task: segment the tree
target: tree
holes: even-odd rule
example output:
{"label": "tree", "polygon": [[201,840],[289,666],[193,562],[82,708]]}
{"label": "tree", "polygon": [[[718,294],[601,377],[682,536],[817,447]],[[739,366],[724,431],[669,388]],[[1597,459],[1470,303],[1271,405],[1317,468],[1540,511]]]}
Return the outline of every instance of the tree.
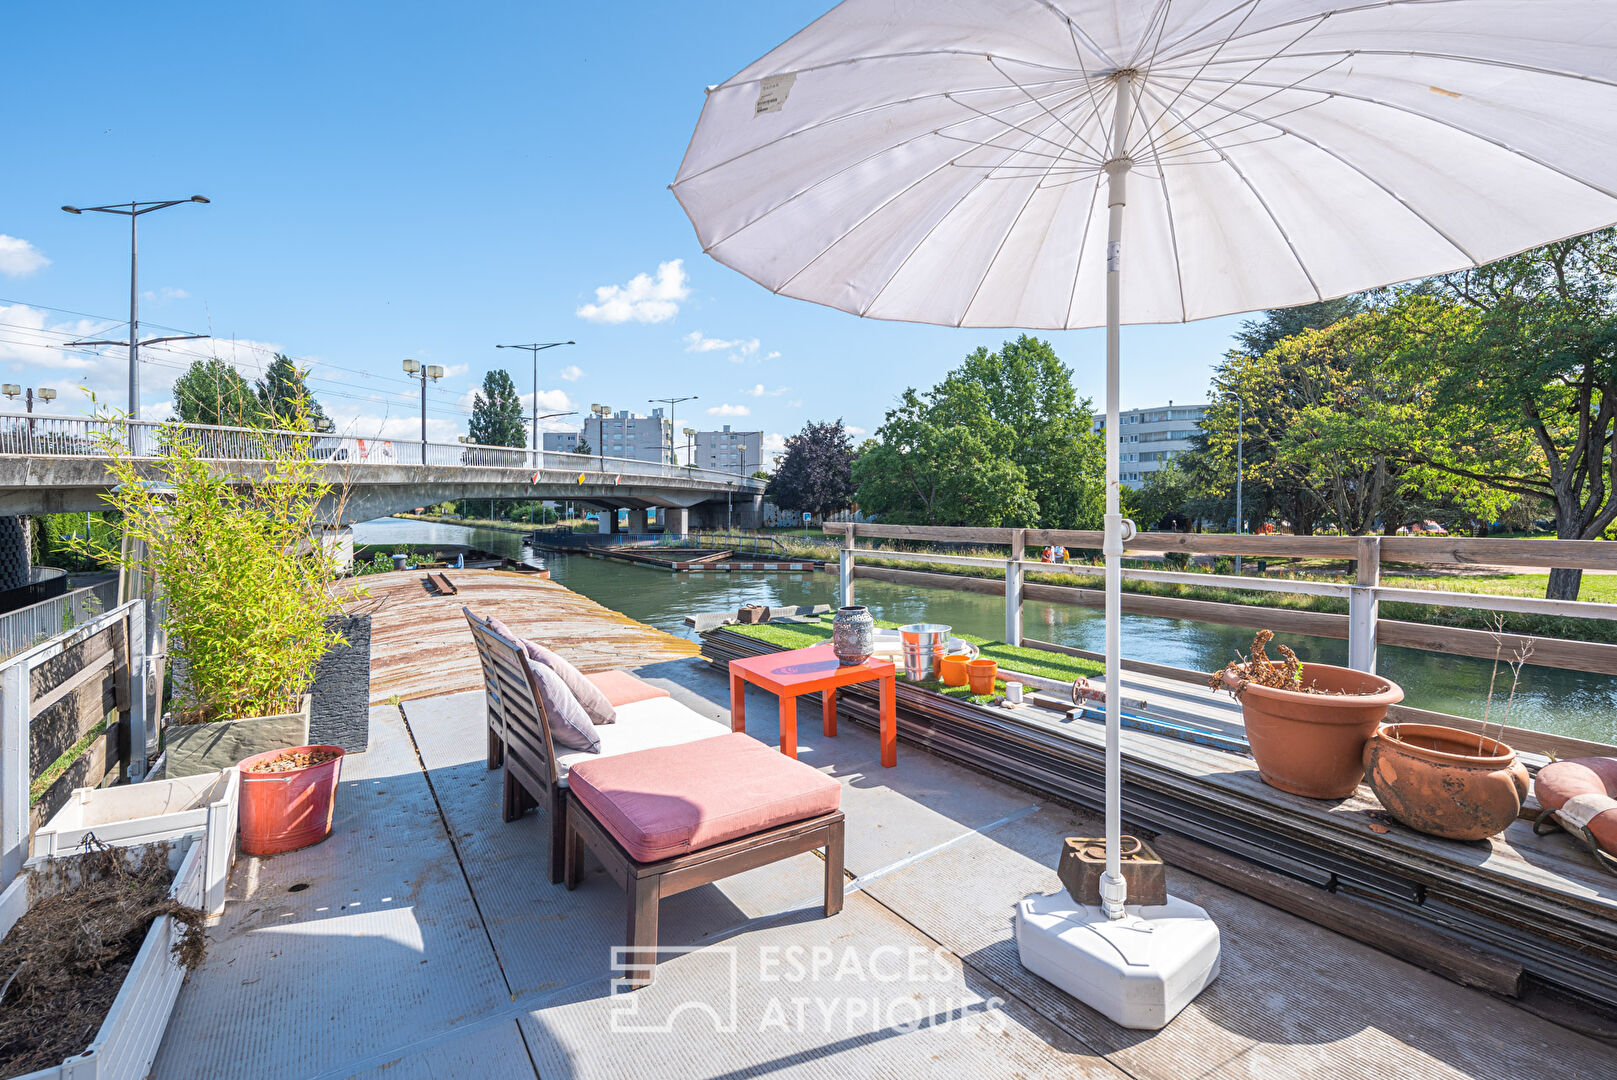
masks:
{"label": "tree", "polygon": [[581,438],[574,448],[573,453],[584,455],[595,453],[587,440]]}
{"label": "tree", "polygon": [[925,395],[908,390],[856,467],[861,507],[893,521],[937,524],[1032,525],[1054,528],[1096,528],[1100,524],[1104,498],[1104,439],[1093,432],[1088,402],[1078,399],[1068,370],[1047,342],[1024,335],[993,353],[980,346]]}
{"label": "tree", "polygon": [[1139,525],[1144,528],[1159,527],[1188,532],[1195,519],[1187,510],[1195,494],[1194,482],[1177,460],[1169,460],[1158,470],[1148,473],[1140,488],[1129,493],[1128,512],[1135,516]]}
{"label": "tree", "polygon": [[1372,301],[1367,294],[1356,294],[1323,302],[1265,311],[1259,318],[1246,320],[1234,338],[1242,354],[1255,357],[1264,355],[1283,340],[1308,330],[1321,330],[1369,309]]}
{"label": "tree", "polygon": [[[1422,391],[1431,421],[1407,432],[1409,460],[1461,482],[1552,506],[1556,535],[1564,539],[1597,539],[1617,522],[1617,230],[1609,229],[1549,245],[1479,268],[1434,279],[1406,293],[1394,308],[1401,332],[1395,359],[1402,375]],[[1581,583],[1581,570],[1559,567],[1550,572],[1547,594],[1550,599],[1576,599]]]}
{"label": "tree", "polygon": [[216,357],[194,361],[188,370],[175,381],[173,392],[176,411],[181,421],[190,424],[233,426],[257,426],[263,421],[258,398],[247,381],[231,365]]}
{"label": "tree", "polygon": [[799,434],[787,438],[785,451],[766,489],[766,497],[782,510],[807,511],[821,517],[845,509],[851,504],[854,492],[851,468],[855,456],[853,446],[842,421],[808,422]]}
{"label": "tree", "polygon": [[527,439],[520,396],[509,373],[502,369],[494,369],[486,374],[480,391],[474,395],[469,437],[473,443],[491,446],[524,447],[527,443]]}
{"label": "tree", "polygon": [[306,373],[296,367],[290,358],[277,352],[272,361],[256,384],[256,393],[259,409],[271,426],[282,426],[302,415],[315,430],[320,430],[328,419],[322,408],[306,385]]}

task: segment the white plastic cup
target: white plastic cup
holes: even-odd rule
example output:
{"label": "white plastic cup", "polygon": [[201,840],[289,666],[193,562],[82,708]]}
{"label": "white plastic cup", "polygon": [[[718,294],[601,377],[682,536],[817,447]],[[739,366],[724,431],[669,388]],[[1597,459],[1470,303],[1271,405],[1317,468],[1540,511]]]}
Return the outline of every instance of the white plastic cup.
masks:
{"label": "white plastic cup", "polygon": [[1005,698],[1008,703],[1018,704],[1023,701],[1023,685],[1019,682],[1009,681],[1005,683]]}

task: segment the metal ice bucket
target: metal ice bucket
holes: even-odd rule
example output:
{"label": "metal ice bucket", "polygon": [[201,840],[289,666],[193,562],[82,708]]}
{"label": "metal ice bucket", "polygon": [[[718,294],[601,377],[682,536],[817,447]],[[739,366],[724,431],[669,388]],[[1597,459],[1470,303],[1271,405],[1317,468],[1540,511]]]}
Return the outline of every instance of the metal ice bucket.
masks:
{"label": "metal ice bucket", "polygon": [[905,676],[912,681],[924,681],[937,678],[947,642],[950,638],[952,627],[944,624],[911,624],[900,627]]}

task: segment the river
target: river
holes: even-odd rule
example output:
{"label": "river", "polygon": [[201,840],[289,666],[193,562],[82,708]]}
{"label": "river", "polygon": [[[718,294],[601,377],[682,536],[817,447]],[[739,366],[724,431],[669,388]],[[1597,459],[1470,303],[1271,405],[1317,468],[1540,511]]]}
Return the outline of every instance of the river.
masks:
{"label": "river", "polygon": [[[682,574],[601,559],[547,552],[541,554],[555,581],[606,606],[672,634],[695,637],[683,621],[688,613],[734,609],[752,603],[773,606],[835,602],[836,580],[833,574],[749,572]],[[1617,742],[1617,676],[1525,666],[1509,722],[1513,725],[1605,742]],[[1480,718],[1484,715],[1492,662],[1383,645],[1378,651],[1378,669],[1404,687],[1408,705]],[[862,580],[856,583],[856,599],[883,620],[941,622],[968,633],[993,640],[1003,636],[1003,600],[992,595]],[[1127,657],[1209,672],[1250,647],[1250,630],[1190,621],[1130,615],[1124,617],[1124,650]],[[523,554],[522,538],[513,532],[383,518],[355,526],[356,544],[461,544],[514,557]],[[1024,607],[1024,632],[1030,637],[1099,652],[1105,647],[1103,617],[1092,609],[1030,601]],[[1294,636],[1285,639],[1303,660],[1343,664],[1346,660],[1346,641]],[[1491,721],[1498,721],[1509,693],[1511,672],[1502,665]]]}

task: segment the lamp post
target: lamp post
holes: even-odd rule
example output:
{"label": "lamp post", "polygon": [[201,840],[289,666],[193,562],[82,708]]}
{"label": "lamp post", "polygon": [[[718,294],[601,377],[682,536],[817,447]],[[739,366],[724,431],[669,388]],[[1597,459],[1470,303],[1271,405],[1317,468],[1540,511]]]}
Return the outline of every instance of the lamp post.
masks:
{"label": "lamp post", "polygon": [[693,467],[694,463],[693,458],[693,448],[694,440],[698,433],[696,429],[687,427],[681,432],[687,437],[687,467]]}
{"label": "lamp post", "polygon": [[604,420],[609,416],[611,411],[610,406],[603,404],[591,404],[590,409],[591,414],[595,416],[597,421],[597,451],[600,470],[604,472]]}
{"label": "lamp post", "polygon": [[420,381],[421,385],[421,463],[424,467],[427,463],[427,436],[426,393],[428,381],[436,381],[444,376],[444,368],[438,365],[423,365],[414,359],[406,358],[403,362],[403,369],[407,376]]}
{"label": "lamp post", "polygon": [[30,417],[28,424],[29,437],[31,442],[34,430],[34,423],[32,419],[36,394],[41,402],[49,402],[57,398],[57,392],[54,388],[42,387],[37,390],[30,388],[24,389],[17,384],[7,383],[0,386],[0,391],[9,399],[14,400],[20,395],[25,395],[26,410]]}
{"label": "lamp post", "polygon": [[686,401],[699,399],[699,395],[691,395],[682,397],[658,399],[648,399],[649,403],[669,405],[668,429],[669,433],[668,440],[669,457],[671,462],[677,465],[677,453],[675,449],[674,438],[675,405]]}
{"label": "lamp post", "polygon": [[557,342],[502,345],[496,345],[496,348],[512,348],[530,351],[533,363],[533,447],[536,459],[539,450],[538,403],[537,353],[554,347],[575,345],[575,341],[559,341]]}
{"label": "lamp post", "polygon": [[127,342],[109,341],[71,342],[67,345],[114,345],[127,344],[129,352],[128,391],[129,397],[128,409],[131,419],[139,419],[139,380],[138,351],[140,346],[166,341],[204,338],[209,335],[179,335],[149,339],[145,342],[139,341],[138,314],[138,291],[137,222],[141,215],[184,203],[208,204],[210,200],[200,195],[194,195],[186,199],[122,203],[82,208],[69,205],[61,206],[62,211],[77,215],[87,212],[98,212],[126,216],[130,218],[130,300],[129,337]]}
{"label": "lamp post", "polygon": [[[1243,508],[1244,454],[1244,401],[1238,401],[1237,479],[1235,496],[1236,510],[1236,522],[1237,536],[1244,532]],[[1238,553],[1235,558],[1235,572],[1238,576],[1241,572],[1242,558]]]}

